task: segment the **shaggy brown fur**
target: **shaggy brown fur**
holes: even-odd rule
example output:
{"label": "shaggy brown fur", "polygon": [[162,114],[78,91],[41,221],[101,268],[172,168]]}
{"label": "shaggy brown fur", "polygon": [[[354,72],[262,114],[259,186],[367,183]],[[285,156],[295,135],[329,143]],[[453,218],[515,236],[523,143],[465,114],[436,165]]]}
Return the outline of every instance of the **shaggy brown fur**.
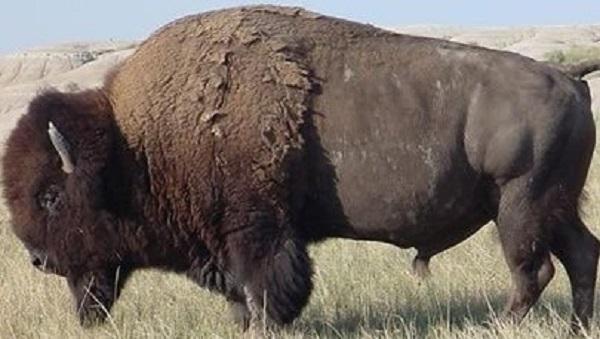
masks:
{"label": "shaggy brown fur", "polygon": [[[5,195],[12,213],[14,232],[32,247],[50,249],[52,260],[58,264],[63,273],[73,266],[99,267],[105,263],[94,262],[96,256],[86,250],[113,253],[112,249],[102,247],[111,245],[118,235],[111,229],[105,228],[111,217],[100,212],[107,203],[101,191],[112,151],[115,132],[111,106],[100,91],[91,91],[75,94],[48,92],[39,96],[31,103],[28,114],[19,121],[16,131],[9,138],[3,167]],[[61,170],[61,164],[47,135],[48,121],[52,121],[69,137],[78,171],[68,178]],[[50,191],[56,210],[46,215],[40,213],[39,204],[42,194]],[[78,224],[77,228],[64,227],[62,223],[65,212],[69,214],[69,219]],[[106,240],[98,243],[98,239]]]}
{"label": "shaggy brown fur", "polygon": [[[187,272],[199,284],[224,294],[231,300],[245,305],[245,293],[228,277],[233,273],[239,281],[249,281],[246,287],[258,304],[262,303],[265,286],[289,285],[281,296],[271,292],[265,300],[274,299],[267,308],[269,316],[278,323],[286,323],[295,318],[309,297],[311,270],[305,247],[290,228],[298,203],[291,195],[292,187],[301,197],[304,184],[290,183],[291,178],[300,179],[290,167],[300,155],[302,140],[299,131],[311,87],[308,72],[300,63],[291,60],[300,58],[279,41],[255,44],[260,32],[238,30],[244,15],[238,15],[237,20],[214,20],[215,26],[197,26],[200,17],[169,26],[148,40],[131,59],[109,76],[104,90],[74,94],[44,93],[36,98],[10,138],[4,164],[5,193],[11,209],[15,233],[31,248],[44,250],[47,262],[68,278],[83,322],[88,318],[102,318],[90,298],[84,300],[83,288],[92,281],[106,310],[112,305],[111,292],[116,272],[120,270],[123,281],[132,268],[155,267]],[[46,134],[48,122],[53,122],[72,146],[76,170],[71,176],[62,173],[59,159]],[[49,196],[58,202],[54,212],[41,209],[38,197]],[[192,33],[211,37],[210,41],[183,43],[179,39]],[[228,41],[236,30],[246,34],[235,48]],[[142,72],[149,76],[141,83],[136,78]],[[17,164],[6,159],[24,159]],[[171,40],[180,46],[167,47]],[[202,118],[212,114],[210,121]],[[230,274],[219,267],[227,267]],[[226,116],[226,124],[220,122]]]}
{"label": "shaggy brown fur", "polygon": [[[102,90],[70,94],[51,92],[39,94],[10,137],[3,163],[4,191],[13,219],[13,230],[31,252],[33,264],[67,277],[82,323],[87,324],[104,318],[133,270],[151,266],[186,274],[200,285],[225,295],[243,326],[263,320],[285,325],[297,317],[307,302],[312,288],[312,267],[306,245],[330,237],[376,240],[418,249],[421,262],[470,236],[489,220],[496,220],[515,286],[506,314],[521,320],[553,275],[550,250],[563,262],[573,281],[575,315],[586,325],[591,313],[599,243],[578,218],[577,205],[594,146],[594,132],[585,85],[549,67],[520,56],[436,40],[401,35],[292,8],[262,6],[218,11],[184,18],[159,30],[109,76]],[[51,121],[65,137],[76,169],[70,174],[63,173],[60,159],[46,132]]]}

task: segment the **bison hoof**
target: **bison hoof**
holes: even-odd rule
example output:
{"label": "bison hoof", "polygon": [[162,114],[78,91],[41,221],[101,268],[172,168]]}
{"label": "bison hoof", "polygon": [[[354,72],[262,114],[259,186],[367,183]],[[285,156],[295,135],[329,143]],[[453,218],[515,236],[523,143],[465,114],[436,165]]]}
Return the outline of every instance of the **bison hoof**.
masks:
{"label": "bison hoof", "polygon": [[238,302],[230,302],[229,306],[232,319],[234,323],[242,327],[245,332],[250,326],[251,315],[247,307],[244,303]]}
{"label": "bison hoof", "polygon": [[107,312],[102,306],[98,305],[94,305],[92,306],[86,307],[79,310],[78,312],[80,324],[83,327],[88,328],[97,325],[102,324],[106,320],[107,316]]}

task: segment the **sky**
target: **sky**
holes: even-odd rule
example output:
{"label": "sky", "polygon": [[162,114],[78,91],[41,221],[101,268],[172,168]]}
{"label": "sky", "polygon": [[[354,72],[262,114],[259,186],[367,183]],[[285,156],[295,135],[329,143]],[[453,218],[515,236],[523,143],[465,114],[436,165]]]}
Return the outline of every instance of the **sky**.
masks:
{"label": "sky", "polygon": [[179,17],[208,10],[254,3],[266,3],[296,5],[326,14],[389,28],[410,25],[502,26],[512,26],[578,24],[600,24],[600,0],[592,0],[415,0],[411,1],[389,0],[324,0],[260,1],[226,0],[222,1],[182,0],[100,0],[93,1],[56,0],[0,0],[0,53],[16,52],[30,48],[65,42],[108,40],[141,40],[162,25]]}

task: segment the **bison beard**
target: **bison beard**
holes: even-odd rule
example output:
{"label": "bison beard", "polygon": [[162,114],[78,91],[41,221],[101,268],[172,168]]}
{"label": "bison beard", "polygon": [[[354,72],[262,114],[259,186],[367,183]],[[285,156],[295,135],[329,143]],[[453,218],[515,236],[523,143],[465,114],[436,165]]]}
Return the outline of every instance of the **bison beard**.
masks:
{"label": "bison beard", "polygon": [[70,289],[74,298],[76,312],[82,325],[87,327],[103,321],[108,317],[111,308],[114,302],[119,296],[122,288],[129,275],[129,270],[123,267],[118,267],[115,269],[107,269],[87,272],[82,275],[70,275],[67,280]]}
{"label": "bison beard", "polygon": [[587,84],[573,78],[597,67],[572,68],[566,73],[517,55],[431,39],[406,36],[297,9],[264,6],[224,10],[188,17],[160,29],[108,77],[102,89],[71,94],[48,91],[36,97],[9,137],[3,161],[4,193],[12,219],[13,231],[25,245],[38,269],[66,276],[82,325],[104,321],[130,275],[137,269],[156,268],[185,274],[200,286],[225,296],[241,326],[292,323],[307,303],[312,289],[312,264],[306,246],[331,237],[381,241],[403,248],[416,247],[415,271],[427,276],[429,258],[467,239],[489,221],[495,221],[514,284],[505,315],[520,322],[554,275],[551,253],[561,261],[571,279],[575,327],[587,325],[592,316],[599,242],[578,217],[578,204],[594,148],[595,133]]}

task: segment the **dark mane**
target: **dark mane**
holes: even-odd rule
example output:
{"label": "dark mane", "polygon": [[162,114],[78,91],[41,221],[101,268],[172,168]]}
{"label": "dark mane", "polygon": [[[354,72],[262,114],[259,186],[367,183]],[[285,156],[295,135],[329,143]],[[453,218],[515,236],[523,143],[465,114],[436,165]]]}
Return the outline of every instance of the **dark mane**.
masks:
{"label": "dark mane", "polygon": [[[39,216],[34,213],[37,201],[33,201],[29,198],[36,195],[51,185],[65,184],[69,195],[81,202],[98,202],[97,189],[100,185],[98,175],[105,166],[111,149],[114,130],[111,106],[101,90],[93,90],[77,93],[62,93],[50,88],[41,93],[30,103],[27,113],[19,121],[6,143],[6,152],[2,160],[2,169],[4,180],[3,190],[8,206],[12,209],[13,229],[17,235],[30,243],[51,246],[48,242],[54,239],[61,247],[65,240],[58,237],[77,225],[57,223],[51,231],[40,227],[46,223],[38,221]],[[65,176],[61,169],[61,161],[52,145],[48,136],[48,127],[50,120],[63,133],[71,148],[77,168],[72,185],[66,185]],[[72,211],[81,213],[89,208]],[[83,199],[82,195],[86,195],[88,199]]]}

